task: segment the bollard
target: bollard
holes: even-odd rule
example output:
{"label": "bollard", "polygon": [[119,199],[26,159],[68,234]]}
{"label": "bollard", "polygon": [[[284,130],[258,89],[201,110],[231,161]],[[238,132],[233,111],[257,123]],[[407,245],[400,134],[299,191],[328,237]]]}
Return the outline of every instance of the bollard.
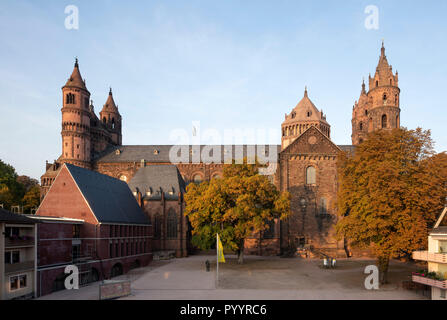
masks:
{"label": "bollard", "polygon": [[206,266],[206,271],[209,272],[210,272],[210,264],[209,260],[206,260],[205,264]]}

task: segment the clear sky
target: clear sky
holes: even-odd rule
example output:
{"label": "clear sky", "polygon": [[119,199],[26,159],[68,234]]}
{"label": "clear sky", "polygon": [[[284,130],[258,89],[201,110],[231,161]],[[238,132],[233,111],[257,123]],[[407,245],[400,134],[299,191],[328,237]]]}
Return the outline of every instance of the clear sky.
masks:
{"label": "clear sky", "polygon": [[[260,0],[234,1],[193,0],[171,1],[11,1],[2,0],[0,6],[0,159],[13,165],[19,173],[37,178],[45,172],[45,160],[53,161],[61,154],[61,89],[72,72],[75,56],[79,58],[80,70],[92,95],[96,112],[101,110],[111,85],[123,119],[123,144],[169,144],[172,130],[180,128],[191,130],[192,121],[200,121],[201,129],[211,128],[223,133],[224,129],[276,129],[275,143],[280,143],[280,127],[285,115],[301,100],[306,84],[311,99],[319,109],[323,109],[331,126],[332,140],[338,144],[350,144],[352,106],[360,94],[362,78],[374,73],[380,53],[381,39],[384,38],[388,61],[399,74],[401,93],[401,124],[409,128],[431,129],[437,152],[447,150],[446,120],[447,36],[447,1],[360,1],[264,1]],[[67,4],[79,7],[79,30],[68,30],[65,26]],[[379,30],[367,29],[365,7],[375,5],[379,10]],[[257,138],[256,143],[271,143],[271,139]]]}

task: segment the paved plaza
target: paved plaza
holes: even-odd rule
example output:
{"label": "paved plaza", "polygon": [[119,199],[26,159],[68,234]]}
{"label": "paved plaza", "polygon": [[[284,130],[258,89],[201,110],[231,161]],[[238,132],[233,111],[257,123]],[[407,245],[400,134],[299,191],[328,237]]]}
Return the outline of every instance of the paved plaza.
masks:
{"label": "paved plaza", "polygon": [[[132,295],[121,299],[153,300],[186,299],[198,300],[205,299],[219,300],[260,299],[335,299],[339,300],[356,299],[427,299],[422,294],[402,289],[402,280],[409,280],[411,272],[419,268],[415,264],[396,261],[390,263],[389,279],[390,283],[375,291],[365,290],[364,281],[367,275],[363,274],[363,270],[367,265],[374,264],[374,260],[367,260],[341,259],[337,261],[337,269],[322,269],[320,260],[305,260],[298,258],[288,258],[247,256],[243,265],[237,264],[236,256],[226,256],[227,262],[219,265],[219,284],[216,290],[215,266],[215,256],[198,255],[185,258],[152,262],[148,267],[136,269],[115,279],[131,279]],[[65,290],[42,297],[40,299],[70,300],[85,299],[98,300],[99,282],[76,290]],[[211,272],[207,272],[205,266],[205,260],[211,261]]]}

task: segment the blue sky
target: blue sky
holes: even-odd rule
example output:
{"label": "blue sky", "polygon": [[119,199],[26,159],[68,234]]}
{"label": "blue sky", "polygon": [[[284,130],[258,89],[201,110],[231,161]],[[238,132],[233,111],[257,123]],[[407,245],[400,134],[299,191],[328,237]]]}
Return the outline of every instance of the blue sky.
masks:
{"label": "blue sky", "polygon": [[[381,38],[385,39],[388,61],[399,74],[401,93],[401,124],[409,128],[431,129],[437,152],[447,150],[445,89],[447,72],[446,1],[252,1],[98,1],[14,1],[0,2],[0,159],[13,165],[19,173],[38,178],[44,171],[45,160],[57,159],[61,151],[61,89],[72,71],[75,55],[79,58],[81,74],[85,79],[97,112],[101,110],[111,85],[123,119],[123,144],[169,144],[171,130],[181,128],[190,130],[192,121],[200,121],[202,130],[212,128],[221,132],[225,129],[273,129],[277,131],[276,143],[280,143],[280,126],[284,118],[303,96],[304,86],[308,86],[309,96],[319,109],[323,109],[331,126],[332,140],[338,144],[350,144],[352,106],[360,93],[362,78],[374,73],[380,53]],[[66,5],[76,5],[79,9],[79,30],[67,30],[64,26]],[[368,15],[364,11],[369,4],[379,7],[379,30],[367,30],[363,24]],[[257,143],[271,143],[258,138]]]}

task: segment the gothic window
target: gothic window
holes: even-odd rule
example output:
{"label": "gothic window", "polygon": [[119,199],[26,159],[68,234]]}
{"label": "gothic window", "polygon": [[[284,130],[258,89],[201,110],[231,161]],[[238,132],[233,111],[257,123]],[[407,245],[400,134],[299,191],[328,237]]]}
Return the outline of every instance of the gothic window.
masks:
{"label": "gothic window", "polygon": [[378,87],[379,82],[377,80],[376,83],[376,87]]}
{"label": "gothic window", "polygon": [[368,110],[365,110],[365,115],[368,115]]}
{"label": "gothic window", "polygon": [[309,185],[315,185],[316,183],[316,171],[314,167],[311,166],[306,169],[306,184]]}
{"label": "gothic window", "polygon": [[167,238],[177,238],[177,215],[173,208],[169,209],[167,219]]}
{"label": "gothic window", "polygon": [[363,129],[363,124],[361,121],[359,125],[359,130],[362,131]]}
{"label": "gothic window", "polygon": [[387,116],[384,114],[382,117],[382,119],[381,124],[382,128],[386,128],[387,126]]}

